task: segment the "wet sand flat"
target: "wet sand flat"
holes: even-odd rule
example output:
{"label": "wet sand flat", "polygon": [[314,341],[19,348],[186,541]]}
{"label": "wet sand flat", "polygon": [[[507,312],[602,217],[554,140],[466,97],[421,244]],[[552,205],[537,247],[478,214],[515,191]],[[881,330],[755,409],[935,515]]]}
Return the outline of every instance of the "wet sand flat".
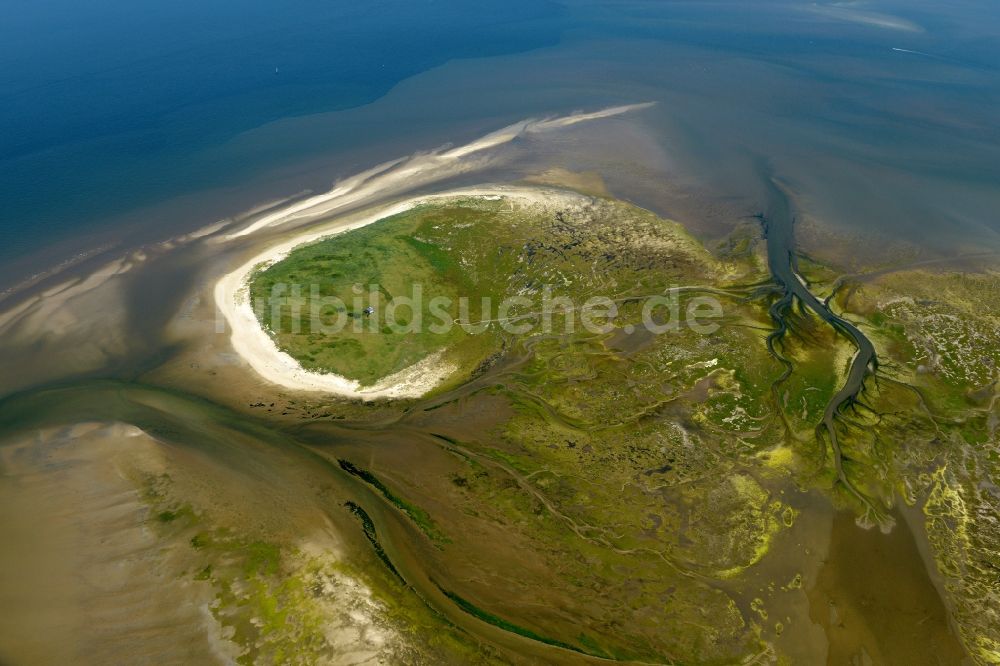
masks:
{"label": "wet sand flat", "polygon": [[823,626],[829,642],[828,664],[874,664],[901,665],[971,663],[951,627],[946,609],[927,572],[906,521],[899,519],[890,533],[884,534],[876,528],[865,530],[856,526],[854,516],[841,512],[835,516],[831,530],[830,549],[815,585],[809,592],[811,618]]}

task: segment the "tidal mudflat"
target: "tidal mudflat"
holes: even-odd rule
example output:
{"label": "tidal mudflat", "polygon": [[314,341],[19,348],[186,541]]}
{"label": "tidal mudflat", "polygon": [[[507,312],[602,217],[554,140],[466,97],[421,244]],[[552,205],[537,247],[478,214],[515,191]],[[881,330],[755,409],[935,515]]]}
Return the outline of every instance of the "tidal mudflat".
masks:
{"label": "tidal mudflat", "polygon": [[[387,163],[318,197],[279,204],[128,255],[113,264],[40,284],[0,315],[5,368],[0,405],[0,537],[5,543],[0,599],[13,618],[0,633],[0,661],[93,663],[166,654],[165,659],[254,663],[865,663],[996,663],[1000,658],[996,567],[1000,405],[997,396],[1000,338],[997,265],[987,256],[958,269],[891,256],[879,265],[846,268],[829,257],[807,257],[795,244],[795,195],[780,188],[716,239],[695,238],[684,226],[611,195],[597,175],[547,169],[531,181],[451,188],[448,179],[473,175],[526,135],[548,136],[611,116],[596,113],[514,126],[473,144]],[[419,284],[425,300],[386,312]],[[86,618],[110,618],[95,635]]]}

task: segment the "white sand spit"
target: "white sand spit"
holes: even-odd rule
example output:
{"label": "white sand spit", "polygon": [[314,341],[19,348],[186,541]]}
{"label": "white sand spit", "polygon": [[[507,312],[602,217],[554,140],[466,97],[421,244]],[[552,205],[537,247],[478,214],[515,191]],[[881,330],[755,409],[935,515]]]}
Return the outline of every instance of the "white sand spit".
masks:
{"label": "white sand spit", "polygon": [[378,196],[384,198],[480,168],[490,159],[488,155],[480,155],[479,160],[469,158],[508,143],[523,135],[552,131],[589,121],[597,120],[641,110],[653,106],[652,102],[613,107],[589,113],[577,113],[565,116],[521,121],[491,133],[463,146],[422,153],[390,161],[341,181],[332,189],[267,214],[243,228],[222,238],[228,240],[246,236],[265,229],[320,216],[328,216]]}

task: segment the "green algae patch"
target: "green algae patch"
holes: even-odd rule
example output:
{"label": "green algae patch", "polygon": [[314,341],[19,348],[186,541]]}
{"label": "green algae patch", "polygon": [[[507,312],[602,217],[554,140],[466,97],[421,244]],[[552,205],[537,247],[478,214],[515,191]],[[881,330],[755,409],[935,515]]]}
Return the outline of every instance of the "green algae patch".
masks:
{"label": "green algae patch", "polygon": [[157,513],[155,518],[161,523],[171,523],[180,520],[190,520],[194,518],[194,514],[190,506],[185,505],[172,510],[164,510]]}
{"label": "green algae patch", "polygon": [[376,555],[391,573],[398,578],[401,582],[405,582],[401,575],[387,554],[379,541],[374,523],[365,510],[354,502],[348,502],[344,505],[358,518],[361,523],[364,534],[371,545]]}
{"label": "green algae patch", "polygon": [[344,663],[361,658],[383,663],[501,663],[493,649],[475,641],[442,618],[407,587],[380,546],[374,524],[359,505],[347,506],[361,523],[376,555],[381,557],[387,568],[366,570],[313,546],[305,547],[260,535],[245,534],[215,522],[211,513],[178,497],[169,474],[139,478],[139,489],[150,510],[146,523],[166,542],[188,549],[188,558],[196,564],[182,576],[198,585],[208,586],[213,595],[208,609],[218,628],[219,647],[239,664],[278,663],[306,664],[323,663]]}
{"label": "green algae patch", "polygon": [[428,513],[421,508],[401,498],[390,490],[380,479],[370,472],[358,467],[349,461],[342,459],[338,459],[338,465],[347,472],[363,480],[377,490],[394,506],[404,513],[434,542],[438,544],[445,544],[451,541],[442,534]]}
{"label": "green algae patch", "polygon": [[731,578],[760,561],[767,553],[774,537],[783,526],[786,515],[790,521],[793,514],[785,514],[786,507],[779,501],[772,501],[768,492],[753,478],[740,473],[713,487],[703,496],[699,495],[688,513],[688,527],[684,534],[689,544],[686,557],[689,561],[714,572],[720,578]]}
{"label": "green algae patch", "polygon": [[543,636],[531,630],[512,623],[482,609],[453,592],[447,590],[438,585],[441,592],[458,606],[463,611],[487,623],[509,632],[549,645],[586,654],[585,650],[567,643]]}

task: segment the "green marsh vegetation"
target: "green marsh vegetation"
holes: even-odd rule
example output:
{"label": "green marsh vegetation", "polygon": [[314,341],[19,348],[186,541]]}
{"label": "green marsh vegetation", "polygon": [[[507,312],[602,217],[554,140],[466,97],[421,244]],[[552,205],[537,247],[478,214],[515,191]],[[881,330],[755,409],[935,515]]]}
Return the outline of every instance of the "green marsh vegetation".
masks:
{"label": "green marsh vegetation", "polygon": [[[680,278],[709,279],[707,253],[676,227],[638,209],[620,207],[597,200],[575,215],[541,206],[517,205],[510,200],[467,199],[443,205],[425,205],[351,232],[296,249],[287,258],[257,273],[251,280],[251,294],[263,323],[280,346],[308,369],[334,372],[367,385],[440,351],[459,368],[457,379],[466,379],[504,349],[513,337],[496,320],[530,323],[541,319],[525,315],[544,313],[552,330],[564,329],[567,315],[579,319],[579,307],[592,295],[620,300],[659,294]],[[422,307],[393,307],[389,304],[413,295],[419,289]],[[310,297],[333,299],[319,311],[310,305]],[[508,310],[499,313],[500,303],[515,297]],[[324,334],[322,327],[338,328]]]}
{"label": "green marsh vegetation", "polygon": [[[375,303],[410,291],[417,280],[433,295],[470,296],[472,322],[478,321],[477,299],[522,294],[537,302],[545,285],[576,303],[598,294],[616,299],[619,311],[609,331],[564,330],[567,312],[552,311],[552,331],[515,334],[492,326],[476,336],[459,327],[434,335],[388,330],[315,334],[302,319],[300,334],[273,332],[280,345],[306,364],[371,383],[438,352],[459,367],[450,383],[422,399],[369,406],[311,397],[281,410],[304,415],[276,426],[324,458],[331,485],[366,489],[336,501],[369,554],[362,567],[320,558],[290,540],[211,518],[208,509],[174,490],[149,499],[151,526],[191,551],[190,580],[213,587],[213,615],[244,649],[244,659],[320,660],[330,647],[318,638],[340,590],[359,575],[372,587],[384,631],[400,630],[399,646],[438,633],[445,644],[412,653],[454,661],[518,661],[510,654],[574,661],[590,655],[652,663],[730,663],[802,655],[804,596],[816,579],[808,567],[824,552],[822,528],[834,509],[865,518],[867,509],[838,483],[831,452],[817,429],[827,404],[843,384],[855,349],[815,315],[793,307],[779,350],[792,372],[768,353],[766,338],[775,329],[767,310],[774,300],[758,231],[745,225],[711,253],[676,225],[622,203],[598,199],[572,206],[522,206],[503,200],[466,199],[428,206],[293,252],[287,260],[258,273],[253,288],[264,297],[281,281],[322,284],[323,295],[337,295],[354,314],[354,284],[380,284]],[[857,401],[836,414],[844,470],[855,487],[888,517],[893,503],[913,505],[926,516],[926,539],[944,579],[945,596],[972,655],[988,664],[997,649],[995,569],[1000,535],[989,518],[998,508],[997,330],[996,276],[911,271],[843,282],[831,268],[802,260],[812,291],[861,328],[875,344],[881,363]],[[685,326],[657,336],[641,328],[643,298],[676,286],[689,288],[680,301],[710,293],[724,305],[719,329],[705,335]],[[511,634],[519,647],[509,654],[478,633],[482,624]],[[877,599],[892,617],[893,599]]]}
{"label": "green marsh vegetation", "polygon": [[[252,283],[251,294],[255,301],[264,304],[265,322],[281,348],[291,354],[307,369],[331,372],[368,384],[403,369],[437,351],[447,349],[450,357],[463,359],[467,365],[497,346],[495,335],[471,336],[457,326],[444,333],[429,330],[432,322],[451,322],[459,318],[459,296],[471,298],[468,320],[474,323],[485,317],[479,307],[480,297],[493,295],[486,275],[479,281],[462,268],[460,258],[435,242],[451,228],[486,222],[498,213],[484,206],[484,210],[461,208],[411,211],[341,236],[337,236],[297,250],[285,260],[257,274]],[[394,320],[400,330],[394,330],[380,317],[369,317],[364,310],[370,307],[381,313],[393,298],[413,296],[415,285],[424,292],[423,306],[415,312],[413,307],[398,308]],[[327,306],[314,315],[307,304],[311,293],[338,300],[344,304]],[[454,305],[446,310],[431,311],[431,300],[437,296],[450,299]],[[298,297],[275,289],[276,285],[298,285],[301,291]],[[334,334],[323,334],[319,326],[335,327],[339,321],[344,328]],[[271,321],[273,311],[280,313]]]}

